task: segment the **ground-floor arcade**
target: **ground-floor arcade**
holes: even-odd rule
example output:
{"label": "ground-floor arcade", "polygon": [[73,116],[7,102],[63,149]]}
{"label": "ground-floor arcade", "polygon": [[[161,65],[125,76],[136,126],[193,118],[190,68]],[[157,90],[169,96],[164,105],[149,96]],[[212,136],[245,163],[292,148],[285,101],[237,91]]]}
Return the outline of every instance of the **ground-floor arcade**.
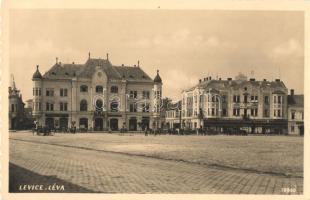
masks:
{"label": "ground-floor arcade", "polygon": [[118,131],[124,129],[130,131],[142,131],[146,129],[155,129],[161,127],[161,123],[159,123],[157,118],[152,115],[152,113],[107,113],[96,114],[92,113],[81,112],[73,114],[69,113],[47,113],[36,116],[36,120],[37,126],[48,127],[52,129],[57,129],[62,130],[74,127],[79,130],[103,131]]}

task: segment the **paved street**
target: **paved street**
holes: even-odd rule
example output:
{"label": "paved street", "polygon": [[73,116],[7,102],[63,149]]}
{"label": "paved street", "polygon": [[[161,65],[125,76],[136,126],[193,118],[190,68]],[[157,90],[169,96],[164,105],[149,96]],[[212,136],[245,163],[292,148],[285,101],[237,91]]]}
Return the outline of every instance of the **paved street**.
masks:
{"label": "paved street", "polygon": [[[45,192],[91,192],[114,193],[215,193],[220,194],[225,193],[232,194],[302,194],[303,190],[303,179],[300,177],[291,177],[280,175],[264,173],[252,172],[248,170],[239,170],[226,168],[222,169],[218,167],[189,162],[164,159],[140,155],[136,155],[106,151],[107,150],[84,148],[79,146],[58,144],[48,144],[43,141],[20,138],[10,138],[10,191],[15,192],[28,192],[19,190],[20,186],[25,184],[64,185],[64,191],[42,191]],[[295,192],[285,192],[285,188],[293,188]]]}

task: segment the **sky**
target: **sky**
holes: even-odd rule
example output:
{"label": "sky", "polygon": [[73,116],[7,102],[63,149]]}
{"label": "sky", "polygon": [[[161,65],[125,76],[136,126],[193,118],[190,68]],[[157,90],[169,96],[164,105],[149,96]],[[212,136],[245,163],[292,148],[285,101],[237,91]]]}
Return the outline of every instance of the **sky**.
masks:
{"label": "sky", "polygon": [[82,9],[78,10],[62,9],[39,9],[35,10],[18,9],[10,11],[10,73],[14,75],[16,84],[21,91],[24,100],[32,98],[32,76],[36,69],[36,65],[40,65],[40,70],[42,74],[54,65],[57,56],[62,63],[85,63],[90,52],[92,58],[105,58],[109,52],[109,60],[116,65],[135,65],[139,59],[141,68],[154,79],[157,68],[163,81],[163,96],[176,100],[181,99],[181,91],[197,84],[199,79],[208,76],[225,78],[234,77],[240,72],[251,78],[272,80],[279,78],[283,81],[288,89],[295,89],[295,94],[303,94],[304,85],[304,12],[296,11],[230,11],[208,10],[130,10]]}

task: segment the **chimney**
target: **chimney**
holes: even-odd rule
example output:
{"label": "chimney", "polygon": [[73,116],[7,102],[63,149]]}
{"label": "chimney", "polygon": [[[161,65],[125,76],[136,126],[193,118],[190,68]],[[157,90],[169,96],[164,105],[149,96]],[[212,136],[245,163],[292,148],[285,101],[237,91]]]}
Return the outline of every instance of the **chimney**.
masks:
{"label": "chimney", "polygon": [[251,82],[255,81],[255,78],[250,78],[250,81],[253,81]]}
{"label": "chimney", "polygon": [[290,91],[290,95],[293,96],[294,96],[294,89],[291,89]]}
{"label": "chimney", "polygon": [[219,80],[222,80],[220,77]]}
{"label": "chimney", "polygon": [[201,79],[199,79],[199,83],[201,83]]}
{"label": "chimney", "polygon": [[138,59],[137,66],[138,66],[138,68],[140,63]]}
{"label": "chimney", "polygon": [[209,76],[209,80],[211,80],[211,76]]}
{"label": "chimney", "polygon": [[264,82],[266,82],[266,79],[263,79]]}
{"label": "chimney", "polygon": [[109,60],[109,54],[107,52],[106,56],[106,60],[110,61]]}
{"label": "chimney", "polygon": [[280,79],[275,79],[276,82],[280,82]]}
{"label": "chimney", "polygon": [[90,59],[90,51],[88,54],[88,58]]}
{"label": "chimney", "polygon": [[74,65],[75,63],[73,60],[72,64]]}
{"label": "chimney", "polygon": [[227,78],[228,81],[231,81],[233,79],[231,78]]}
{"label": "chimney", "polygon": [[122,64],[122,68],[124,65],[125,64]]}
{"label": "chimney", "polygon": [[136,67],[136,65],[133,66]]}
{"label": "chimney", "polygon": [[58,57],[56,57],[56,64],[58,64]]}

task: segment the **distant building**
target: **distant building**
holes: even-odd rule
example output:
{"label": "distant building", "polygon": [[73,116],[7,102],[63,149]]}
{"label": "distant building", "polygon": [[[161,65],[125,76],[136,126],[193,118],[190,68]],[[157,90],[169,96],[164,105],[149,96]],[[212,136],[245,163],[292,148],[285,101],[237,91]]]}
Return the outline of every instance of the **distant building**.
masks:
{"label": "distant building", "polygon": [[162,119],[160,114],[162,94],[162,81],[158,70],[156,76],[153,81],[142,69],[139,64],[132,66],[116,66],[111,63],[107,54],[107,59],[100,59],[91,58],[89,53],[89,57],[85,64],[63,64],[57,61],[42,77],[38,67],[32,77],[33,83],[33,115],[41,126],[48,126],[52,128],[61,128],[76,127],[82,129],[88,129],[97,131],[110,130],[117,130],[124,128],[131,131],[142,130],[147,127],[153,129],[160,128]]}
{"label": "distant building", "polygon": [[181,113],[182,109],[181,107],[182,103],[181,101],[177,101],[179,102],[169,104],[168,108],[166,112],[166,123],[170,129],[182,128],[181,127]]}
{"label": "distant building", "polygon": [[200,81],[193,87],[182,92],[182,128],[187,128],[191,129],[202,128],[219,132],[226,132],[243,129],[249,133],[270,133],[287,134],[287,89],[284,83],[279,79],[272,81],[262,80],[258,81],[253,78],[249,79],[242,75],[238,75],[236,80],[229,78],[226,80],[219,79],[213,80],[212,77],[207,77]]}
{"label": "distant building", "polygon": [[24,111],[24,105],[22,98],[22,94],[20,94],[20,92],[17,88],[15,82],[14,77],[12,77],[12,83],[10,87],[9,88],[9,128],[10,130],[14,130],[23,129],[24,127],[25,114]]}
{"label": "distant building", "polygon": [[288,133],[291,135],[304,135],[304,95],[298,95],[294,94],[294,90],[291,90],[290,95],[288,95]]}

